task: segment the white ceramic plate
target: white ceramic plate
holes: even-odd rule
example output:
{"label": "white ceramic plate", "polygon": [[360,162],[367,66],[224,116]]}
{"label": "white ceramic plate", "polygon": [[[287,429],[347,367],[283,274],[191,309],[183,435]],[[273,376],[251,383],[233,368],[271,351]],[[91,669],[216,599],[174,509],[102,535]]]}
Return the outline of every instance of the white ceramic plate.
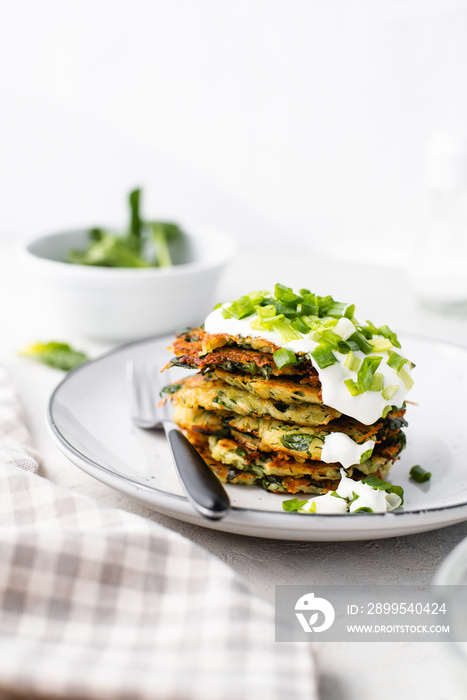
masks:
{"label": "white ceramic plate", "polygon": [[[159,338],[126,345],[69,373],[52,395],[49,406],[49,424],[60,449],[76,465],[92,476],[167,515],[202,526],[240,534],[281,539],[319,541],[363,540],[404,535],[441,528],[467,519],[467,433],[460,398],[467,395],[467,349],[439,341],[403,338],[404,353],[417,365],[414,375],[416,382],[409,399],[417,404],[408,406],[407,448],[391,470],[390,480],[405,488],[405,504],[401,512],[382,514],[305,515],[283,512],[281,501],[290,496],[268,493],[259,488],[234,485],[226,486],[233,508],[227,517],[219,521],[207,521],[197,514],[182,493],[174,471],[164,435],[158,431],[142,431],[132,426],[127,407],[125,380],[125,366],[127,359],[153,362],[162,368],[171,357],[166,348],[171,338]],[[418,463],[433,474],[431,480],[421,485],[411,482],[408,477],[409,468]],[[172,371],[166,383],[176,379],[183,370]]]}

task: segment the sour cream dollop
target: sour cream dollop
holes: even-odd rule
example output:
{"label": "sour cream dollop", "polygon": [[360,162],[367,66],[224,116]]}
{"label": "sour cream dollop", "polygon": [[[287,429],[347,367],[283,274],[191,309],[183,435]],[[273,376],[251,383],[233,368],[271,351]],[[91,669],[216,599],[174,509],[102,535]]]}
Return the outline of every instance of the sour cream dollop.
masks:
{"label": "sour cream dollop", "polygon": [[341,480],[335,492],[329,492],[324,495],[311,498],[302,506],[300,510],[320,514],[352,513],[361,508],[369,508],[376,513],[385,513],[393,510],[401,505],[401,499],[396,493],[389,493],[381,489],[376,489],[371,486],[360,481],[355,481],[348,477],[344,469],[341,469]]}

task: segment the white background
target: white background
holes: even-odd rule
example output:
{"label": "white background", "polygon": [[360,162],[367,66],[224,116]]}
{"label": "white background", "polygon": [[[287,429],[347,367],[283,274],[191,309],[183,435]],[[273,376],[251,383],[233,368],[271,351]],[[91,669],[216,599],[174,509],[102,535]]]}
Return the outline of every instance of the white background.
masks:
{"label": "white background", "polygon": [[345,256],[373,261],[403,262],[420,234],[420,213],[425,206],[424,165],[426,142],[433,131],[440,128],[461,132],[467,124],[467,1],[461,0],[251,0],[56,1],[0,0],[0,241],[20,241],[50,230],[100,223],[121,223],[125,216],[125,193],[135,185],[144,186],[146,214],[201,221],[221,227],[235,236],[243,250],[299,250],[311,256],[325,246]]}

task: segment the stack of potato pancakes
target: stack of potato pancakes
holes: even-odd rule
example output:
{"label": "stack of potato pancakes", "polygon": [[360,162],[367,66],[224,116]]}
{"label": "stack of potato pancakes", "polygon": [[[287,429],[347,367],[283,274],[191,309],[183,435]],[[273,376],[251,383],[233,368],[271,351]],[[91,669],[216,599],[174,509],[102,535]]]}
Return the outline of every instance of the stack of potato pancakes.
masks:
{"label": "stack of potato pancakes", "polygon": [[[276,285],[274,296],[264,292],[253,293],[215,309],[214,316],[223,319],[220,329],[208,318],[204,327],[186,330],[177,335],[171,349],[175,356],[168,365],[198,371],[162,390],[175,406],[174,419],[221,481],[237,484],[257,485],[272,492],[322,494],[336,489],[341,478],[342,462],[321,459],[326,436],[336,433],[347,436],[359,446],[370,441],[371,449],[362,452],[356,464],[345,464],[347,475],[356,480],[372,475],[383,478],[405,445],[404,424],[405,403],[393,407],[390,400],[397,387],[386,387],[387,406],[378,420],[367,425],[323,403],[320,371],[344,359],[353,376],[348,385],[349,396],[374,391],[385,392],[378,366],[384,360],[400,369],[407,361],[393,350],[399,346],[396,336],[387,326],[376,328],[368,322],[366,326],[359,325],[354,318],[354,307],[336,302],[330,297],[319,297],[304,289],[297,295],[288,287]],[[313,338],[313,353],[293,349],[293,342]],[[345,327],[348,332],[339,336],[338,330]]]}

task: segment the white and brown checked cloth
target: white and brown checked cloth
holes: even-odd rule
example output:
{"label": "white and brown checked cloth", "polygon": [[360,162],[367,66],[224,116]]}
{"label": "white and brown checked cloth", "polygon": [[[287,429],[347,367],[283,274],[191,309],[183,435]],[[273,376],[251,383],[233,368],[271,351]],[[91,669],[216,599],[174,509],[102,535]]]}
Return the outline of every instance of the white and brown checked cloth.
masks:
{"label": "white and brown checked cloth", "polygon": [[36,474],[37,462],[27,447],[29,436],[20,417],[19,406],[4,373],[0,367],[0,698],[65,698],[107,700],[283,700],[292,696],[295,700],[313,700],[317,697],[313,661],[306,644],[274,643],[274,611],[269,604],[253,596],[229,567],[181,536],[139,516],[108,507],[54,484]]}

